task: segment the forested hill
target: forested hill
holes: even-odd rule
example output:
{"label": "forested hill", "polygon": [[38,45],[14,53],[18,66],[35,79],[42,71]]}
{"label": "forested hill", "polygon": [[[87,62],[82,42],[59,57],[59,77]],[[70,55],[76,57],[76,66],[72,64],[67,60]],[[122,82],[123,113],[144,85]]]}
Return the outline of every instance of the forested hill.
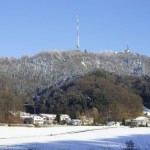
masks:
{"label": "forested hill", "polygon": [[13,58],[0,58],[0,90],[7,88],[16,94],[20,94],[24,96],[27,102],[32,101],[33,96],[40,92],[45,88],[47,88],[54,84],[63,83],[67,80],[75,77],[79,75],[82,75],[90,71],[97,69],[102,69],[109,72],[113,72],[119,75],[125,75],[140,76],[145,75],[150,76],[150,58],[148,57],[142,56],[138,54],[134,54],[127,51],[116,53],[113,52],[93,53],[87,51],[83,52],[75,50],[70,51],[51,51],[43,52],[31,57],[25,56],[19,59]]}
{"label": "forested hill", "polygon": [[81,115],[85,115],[90,117],[94,117],[96,122],[102,122],[106,121],[106,119],[119,121],[123,118],[135,117],[142,114],[143,106],[142,98],[139,95],[137,90],[133,88],[134,85],[132,81],[135,83],[132,78],[121,77],[107,72],[98,70],[87,74],[80,77],[77,77],[72,80],[66,82],[62,85],[56,85],[39,93],[38,97],[35,98],[36,108],[36,112],[49,113],[65,113],[69,114],[73,118],[80,117]]}
{"label": "forested hill", "polygon": [[[43,52],[31,57],[25,56],[19,59],[13,58],[0,58],[0,83],[1,107],[4,108],[3,105],[11,111],[11,106],[15,106],[15,103],[19,100],[20,102],[18,106],[12,108],[13,109],[19,110],[21,104],[26,103],[33,104],[35,101],[36,113],[54,113],[58,112],[63,113],[68,113],[72,117],[76,117],[83,114],[94,116],[95,120],[99,122],[103,122],[107,116],[115,120],[119,120],[123,117],[130,117],[135,116],[141,113],[143,104],[149,108],[150,108],[150,58],[148,57],[126,51],[117,53],[110,52],[98,53],[93,53],[85,51],[83,52],[75,50],[73,51],[53,51]],[[1,121],[7,119],[5,116],[5,111],[3,111],[4,116],[1,117]],[[9,101],[5,101],[5,99],[11,99],[13,96],[13,100]],[[7,102],[13,102],[13,104],[9,103],[9,107],[7,107]]]}

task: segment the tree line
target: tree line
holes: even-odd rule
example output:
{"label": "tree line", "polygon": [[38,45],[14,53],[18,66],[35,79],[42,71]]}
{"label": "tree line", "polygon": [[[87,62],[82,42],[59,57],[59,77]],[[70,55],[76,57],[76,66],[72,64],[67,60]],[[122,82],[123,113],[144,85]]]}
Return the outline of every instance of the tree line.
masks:
{"label": "tree line", "polygon": [[0,123],[17,123],[21,122],[20,118],[19,117],[19,111],[23,111],[23,99],[19,96],[17,96],[12,93],[7,89],[0,91]]}

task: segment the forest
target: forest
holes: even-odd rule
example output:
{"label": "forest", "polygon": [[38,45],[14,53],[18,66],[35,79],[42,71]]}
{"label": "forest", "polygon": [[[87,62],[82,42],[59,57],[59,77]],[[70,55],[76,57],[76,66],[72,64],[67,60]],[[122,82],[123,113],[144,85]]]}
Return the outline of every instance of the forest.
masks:
{"label": "forest", "polygon": [[[108,120],[112,121],[120,121],[124,118],[130,118],[142,115],[143,107],[143,102],[148,102],[149,94],[148,96],[149,90],[145,91],[145,86],[147,86],[148,82],[146,77],[144,78],[125,76],[124,77],[116,75],[112,73],[109,73],[103,70],[96,70],[96,71],[88,73],[86,75],[74,78],[74,79],[64,83],[63,85],[56,85],[51,88],[43,90],[38,96],[34,98],[37,113],[41,112],[44,113],[65,113],[69,114],[73,118],[78,118],[83,115],[89,116],[90,117],[94,117],[95,122],[103,123]],[[146,97],[145,101],[142,100]],[[147,96],[146,94],[147,91]]]}
{"label": "forest", "polygon": [[67,81],[62,83],[53,85],[48,88],[45,88],[41,91],[36,93],[32,100],[32,106],[28,105],[25,107],[26,102],[24,95],[17,94],[6,86],[5,88],[0,90],[0,122],[5,123],[11,123],[20,122],[19,118],[13,118],[11,114],[20,111],[26,111],[30,113],[34,113],[33,103],[35,107],[35,113],[54,113],[58,114],[61,113],[65,113],[71,116],[71,118],[79,118],[84,115],[91,117],[93,117],[95,122],[104,123],[107,121],[120,121],[124,118],[130,118],[142,115],[143,105],[150,108],[150,77],[146,76],[140,76],[142,77],[134,76],[122,76],[102,70],[96,70],[88,73],[84,75],[77,76]]}
{"label": "forest", "polygon": [[34,113],[33,106],[34,105],[36,113],[68,113],[72,118],[76,118],[82,115],[93,116],[96,122],[103,122],[107,120],[120,120],[123,118],[128,118],[142,114],[143,105],[150,108],[150,58],[148,57],[137,54],[125,52],[113,53],[112,52],[98,53],[85,52],[74,50],[72,51],[56,51],[42,52],[32,57],[24,56],[18,59],[14,58],[0,58],[0,91],[1,99],[0,103],[1,111],[1,117],[0,122],[8,122],[8,112],[13,111],[20,111],[18,110],[26,111],[30,113]]}
{"label": "forest", "polygon": [[23,111],[24,110],[23,105],[23,98],[21,96],[17,96],[12,93],[6,88],[5,90],[1,91],[0,92],[0,123],[9,123],[7,124],[14,123],[20,123],[22,122],[19,115],[19,111]]}

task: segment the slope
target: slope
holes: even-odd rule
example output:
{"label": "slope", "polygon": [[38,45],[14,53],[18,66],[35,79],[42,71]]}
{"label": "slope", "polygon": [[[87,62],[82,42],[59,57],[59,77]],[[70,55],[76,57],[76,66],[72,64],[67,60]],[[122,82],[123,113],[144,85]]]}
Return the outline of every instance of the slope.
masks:
{"label": "slope", "polygon": [[114,120],[118,121],[125,117],[126,118],[130,117],[134,117],[142,113],[143,105],[141,97],[130,90],[126,87],[120,84],[116,84],[115,82],[118,76],[111,74],[107,72],[98,70],[79,77],[74,78],[74,79],[64,83],[63,85],[56,85],[40,93],[35,99],[36,106],[37,112],[58,113],[65,113],[69,114],[73,118],[77,118],[81,116],[81,115],[85,115],[90,117],[94,117],[95,122],[104,122],[107,120]]}

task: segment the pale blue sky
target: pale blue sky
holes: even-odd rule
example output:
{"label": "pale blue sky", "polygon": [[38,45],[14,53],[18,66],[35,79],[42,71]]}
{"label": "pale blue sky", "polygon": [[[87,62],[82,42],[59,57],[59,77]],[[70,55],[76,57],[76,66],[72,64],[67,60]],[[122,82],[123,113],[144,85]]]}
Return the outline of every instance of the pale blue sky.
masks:
{"label": "pale blue sky", "polygon": [[122,51],[127,48],[126,47],[127,42],[131,50],[141,54],[150,56],[150,0],[0,0],[0,57],[5,56],[12,57],[20,57],[24,55],[33,55],[38,53],[42,51],[53,50],[71,50],[76,49],[77,40],[76,31],[76,16],[79,15],[80,35],[80,42],[81,50],[85,49],[96,52],[101,52],[105,50]]}

